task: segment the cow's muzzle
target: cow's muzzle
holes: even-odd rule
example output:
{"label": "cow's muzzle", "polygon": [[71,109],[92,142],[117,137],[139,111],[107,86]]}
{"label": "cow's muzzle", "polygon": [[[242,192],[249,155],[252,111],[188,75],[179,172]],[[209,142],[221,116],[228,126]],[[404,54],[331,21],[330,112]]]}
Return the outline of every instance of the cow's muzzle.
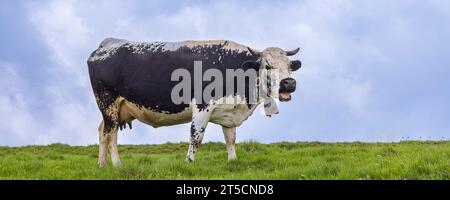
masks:
{"label": "cow's muzzle", "polygon": [[289,93],[293,93],[295,91],[296,87],[296,83],[295,79],[291,78],[286,78],[280,81],[279,94],[279,100],[283,102],[290,101],[291,99],[291,94]]}

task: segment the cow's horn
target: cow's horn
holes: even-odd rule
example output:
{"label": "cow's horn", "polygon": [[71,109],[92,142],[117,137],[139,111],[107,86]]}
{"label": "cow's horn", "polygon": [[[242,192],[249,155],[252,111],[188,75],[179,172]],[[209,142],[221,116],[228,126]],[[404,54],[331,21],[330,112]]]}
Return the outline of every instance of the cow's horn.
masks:
{"label": "cow's horn", "polygon": [[250,48],[251,47],[247,47],[250,53],[255,56],[261,56],[261,52],[258,51]]}
{"label": "cow's horn", "polygon": [[297,49],[289,51],[285,51],[287,56],[292,56],[298,53],[300,49],[301,48],[297,48]]}

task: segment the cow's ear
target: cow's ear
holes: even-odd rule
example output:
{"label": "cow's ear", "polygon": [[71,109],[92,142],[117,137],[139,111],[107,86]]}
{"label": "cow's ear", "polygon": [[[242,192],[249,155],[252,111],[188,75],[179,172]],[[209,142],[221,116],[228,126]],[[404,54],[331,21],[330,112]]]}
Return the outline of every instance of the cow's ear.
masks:
{"label": "cow's ear", "polygon": [[248,60],[249,61],[245,61],[242,65],[243,69],[245,70],[249,69],[253,69],[257,71],[258,71],[260,67],[260,63],[256,61]]}
{"label": "cow's ear", "polygon": [[291,64],[291,71],[296,71],[301,68],[302,63],[300,62],[302,61],[296,60],[294,61],[292,61]]}

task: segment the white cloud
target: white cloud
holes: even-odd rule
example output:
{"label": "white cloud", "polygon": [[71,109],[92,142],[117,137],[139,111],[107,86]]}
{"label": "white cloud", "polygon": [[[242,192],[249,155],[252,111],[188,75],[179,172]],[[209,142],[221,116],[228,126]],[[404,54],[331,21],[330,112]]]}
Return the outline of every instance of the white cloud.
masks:
{"label": "white cloud", "polygon": [[33,118],[28,104],[22,93],[24,92],[25,86],[23,79],[16,70],[18,68],[16,64],[3,61],[0,60],[0,88],[2,88],[2,92],[0,96],[0,112],[2,115],[2,120],[0,120],[0,145],[11,143],[20,143],[26,141],[32,141],[36,136],[36,132],[39,131],[36,123]]}
{"label": "white cloud", "polygon": [[[49,1],[43,4],[29,4],[29,18],[35,27],[39,32],[50,51],[50,57],[53,61],[53,65],[47,67],[48,77],[43,93],[46,97],[51,109],[49,118],[44,120],[47,126],[36,142],[45,144],[48,143],[60,142],[74,144],[91,144],[96,143],[97,134],[97,127],[100,122],[100,114],[96,111],[95,102],[92,96],[87,71],[87,67],[85,61],[88,55],[88,47],[90,43],[90,31],[82,19],[77,14],[74,5],[76,1]],[[35,119],[37,122],[43,119]]]}
{"label": "white cloud", "polygon": [[50,73],[54,72],[55,69],[57,73],[71,73],[71,77],[66,77],[78,84],[83,86],[87,84],[87,78],[81,69],[85,69],[83,65],[80,65],[81,56],[87,56],[80,54],[80,50],[86,48],[89,41],[89,31],[82,19],[77,16],[74,9],[74,1],[51,1],[47,4],[44,4],[40,6],[29,6],[30,13],[29,18],[36,28],[42,35],[43,39],[52,51],[52,57],[58,65],[57,67],[49,69]]}

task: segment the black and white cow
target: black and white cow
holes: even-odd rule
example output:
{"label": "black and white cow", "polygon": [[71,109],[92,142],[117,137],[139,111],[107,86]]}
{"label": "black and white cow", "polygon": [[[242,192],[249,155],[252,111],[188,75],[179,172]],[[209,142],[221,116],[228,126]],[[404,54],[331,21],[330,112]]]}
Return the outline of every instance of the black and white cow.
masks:
{"label": "black and white cow", "polygon": [[[236,42],[224,40],[169,42],[131,42],[126,40],[107,38],[100,45],[90,56],[87,62],[89,70],[90,79],[97,103],[102,115],[103,119],[99,127],[99,155],[98,166],[105,166],[107,162],[107,154],[109,149],[113,166],[117,166],[121,163],[119,158],[117,146],[117,136],[118,130],[124,128],[127,123],[131,129],[131,122],[136,119],[153,127],[169,126],[191,122],[190,144],[186,159],[188,161],[193,161],[198,148],[202,141],[208,121],[222,126],[227,148],[229,161],[236,159],[235,146],[235,129],[243,123],[263,100],[259,99],[252,103],[248,100],[248,92],[244,95],[238,95],[234,92],[230,93],[224,92],[220,97],[207,102],[193,98],[189,103],[176,104],[171,99],[171,93],[177,82],[171,79],[172,72],[177,69],[182,68],[193,74],[194,61],[202,61],[203,71],[210,69],[216,69],[224,73],[226,69],[259,69],[277,70],[278,78],[277,83],[268,88],[273,94],[279,94],[279,101],[289,101],[291,97],[290,93],[294,92],[296,85],[295,80],[290,77],[291,73],[301,67],[301,61],[290,61],[287,57],[295,54],[300,50],[286,51],[279,48],[272,47],[259,52]],[[236,100],[232,104],[220,102],[228,97]],[[247,81],[245,87],[249,88],[251,83]],[[201,87],[206,87],[208,82],[204,82]]]}

